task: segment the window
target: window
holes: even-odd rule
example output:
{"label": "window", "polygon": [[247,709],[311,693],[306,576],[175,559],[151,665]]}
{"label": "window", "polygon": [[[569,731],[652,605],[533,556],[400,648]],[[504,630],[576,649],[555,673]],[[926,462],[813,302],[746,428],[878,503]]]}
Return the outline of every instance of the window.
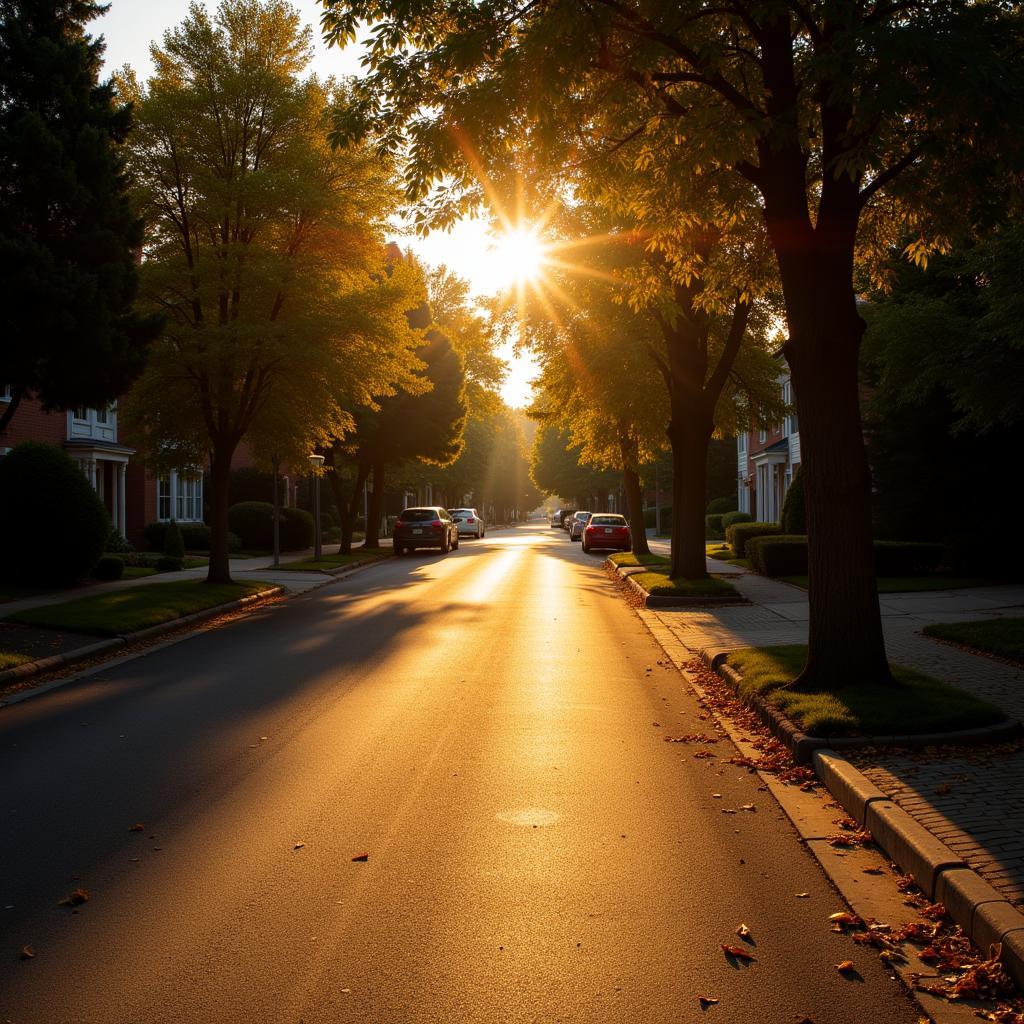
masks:
{"label": "window", "polygon": [[748,436],[746,432],[738,434],[738,453],[744,456],[747,452],[748,442]]}
{"label": "window", "polygon": [[185,477],[179,476],[177,481],[179,517],[182,521],[198,521],[202,519],[202,479],[198,477]]}
{"label": "window", "polygon": [[[791,408],[785,417],[783,430],[786,436],[790,436],[798,432],[798,422],[795,408]],[[794,405],[794,397],[791,382],[787,381],[783,384],[782,399],[786,406],[791,407]]]}
{"label": "window", "polygon": [[108,407],[103,407],[95,410],[95,423],[104,425],[108,423]]}
{"label": "window", "polygon": [[165,477],[158,478],[158,495],[157,516],[158,520],[165,521],[170,520],[171,516],[171,482],[170,477]]}
{"label": "window", "polygon": [[0,401],[4,401],[8,402],[12,400],[11,384],[6,384],[4,385],[0,385]]}
{"label": "window", "polygon": [[759,443],[765,443],[767,440],[767,431],[763,429],[759,431]]}

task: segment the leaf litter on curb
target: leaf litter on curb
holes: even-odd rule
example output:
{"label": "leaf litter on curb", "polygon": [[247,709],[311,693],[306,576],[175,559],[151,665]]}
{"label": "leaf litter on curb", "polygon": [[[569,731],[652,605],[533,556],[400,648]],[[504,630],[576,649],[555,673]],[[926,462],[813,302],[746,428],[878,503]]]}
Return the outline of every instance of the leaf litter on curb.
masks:
{"label": "leaf litter on curb", "polygon": [[85,888],[80,888],[75,890],[59,902],[61,906],[73,907],[77,907],[87,902],[91,899],[90,893]]}
{"label": "leaf litter on curb", "polygon": [[757,959],[744,948],[738,946],[722,943],[721,948],[723,952],[727,957],[731,957],[741,961],[754,961]]}

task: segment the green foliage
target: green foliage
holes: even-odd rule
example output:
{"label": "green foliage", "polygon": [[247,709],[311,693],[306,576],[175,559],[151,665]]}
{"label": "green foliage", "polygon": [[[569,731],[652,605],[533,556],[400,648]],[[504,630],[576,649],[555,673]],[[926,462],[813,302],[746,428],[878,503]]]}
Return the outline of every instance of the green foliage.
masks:
{"label": "green foliage", "polygon": [[724,538],[724,533],[723,518],[722,514],[705,515],[705,538],[709,540],[719,540]]}
{"label": "green foliage", "polygon": [[724,514],[736,510],[737,503],[735,497],[717,497],[708,502],[706,509],[707,514]]}
{"label": "green foliage", "polygon": [[738,523],[748,523],[753,522],[753,517],[748,513],[737,511],[733,511],[722,514],[722,524],[723,530],[727,530],[731,526]]}
{"label": "green foliage", "polygon": [[[239,537],[243,548],[255,550],[271,550],[273,546],[273,505],[266,502],[249,501],[236,504],[229,509],[229,520],[231,531]],[[306,510],[295,508],[282,508],[279,531],[281,551],[302,550],[312,545],[314,532],[314,517]]]}
{"label": "green foliage", "polygon": [[740,596],[735,587],[724,580],[709,576],[696,580],[677,578],[669,578],[669,571],[667,567],[634,574],[631,578],[652,596],[688,598],[734,598]]}
{"label": "green foliage", "polygon": [[[211,538],[211,527],[198,523],[178,524],[186,551],[195,551],[206,552],[210,550]],[[164,522],[152,522],[145,526],[143,532],[147,551],[163,551],[169,524]],[[241,540],[235,533],[229,533],[228,538],[229,551],[238,551],[241,547]]]}
{"label": "green foliage", "polygon": [[932,636],[1018,662],[1024,662],[1024,617],[1006,618],[959,623],[945,623],[926,626],[923,631],[927,635]]}
{"label": "green foliage", "polygon": [[746,548],[747,542],[756,537],[782,534],[779,524],[757,522],[739,521],[726,527],[726,538],[731,546],[736,558],[743,559],[747,557]]}
{"label": "green foliage", "polygon": [[745,552],[755,572],[765,576],[773,577],[806,575],[808,570],[808,544],[806,535],[788,535],[783,533],[776,535],[764,535],[746,539]]}
{"label": "green foliage", "polygon": [[280,533],[281,550],[287,551],[296,550],[303,550],[313,545],[314,537],[314,519],[312,515],[304,510],[292,507],[281,509],[282,519]]}
{"label": "green foliage", "polygon": [[164,534],[163,553],[166,557],[183,563],[185,554],[185,545],[181,530],[176,521],[172,520],[168,525]]}
{"label": "green foliage", "polygon": [[105,552],[115,554],[127,554],[134,550],[132,546],[116,528],[112,528],[105,545]]}
{"label": "green foliage", "polygon": [[784,534],[806,534],[806,516],[802,472],[798,469],[786,493],[781,514],[781,525]]}
{"label": "green foliage", "polygon": [[101,557],[111,529],[110,519],[101,501],[80,469],[65,451],[54,446],[37,442],[25,442],[17,446],[0,461],[0,543],[0,578],[8,582],[53,585],[65,584],[88,575]]}
{"label": "green foliage", "polygon": [[13,399],[0,414],[1,434],[22,398],[32,392],[48,410],[80,406],[103,407],[123,393],[141,371],[147,347],[160,330],[160,316],[136,316],[132,308],[137,286],[135,256],[142,239],[142,226],[129,203],[121,153],[131,125],[130,107],[118,100],[110,83],[99,84],[104,43],[85,34],[88,25],[106,9],[90,0],[21,0],[0,5],[0,304],[4,342],[0,349],[0,380],[11,386]]}
{"label": "green foliage", "polygon": [[123,558],[109,555],[103,555],[96,564],[91,574],[94,579],[104,581],[113,581],[121,578],[124,573],[125,564]]}
{"label": "green foliage", "polygon": [[906,576],[925,575],[937,572],[942,563],[944,555],[944,545],[937,543],[894,541],[874,541],[875,559],[875,571],[878,576]]}

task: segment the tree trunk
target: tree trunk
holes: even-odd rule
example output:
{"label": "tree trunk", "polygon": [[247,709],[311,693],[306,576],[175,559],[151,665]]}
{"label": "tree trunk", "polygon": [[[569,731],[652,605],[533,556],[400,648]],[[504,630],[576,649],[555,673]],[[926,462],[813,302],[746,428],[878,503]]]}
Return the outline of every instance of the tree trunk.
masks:
{"label": "tree trunk", "polygon": [[831,690],[857,682],[892,683],[887,661],[875,579],[871,515],[871,484],[859,406],[858,357],[863,324],[853,307],[846,318],[832,310],[827,321],[807,325],[806,334],[791,323],[791,338],[786,347],[799,418],[808,543],[810,617],[808,661],[794,686],[808,691]]}
{"label": "tree trunk", "polygon": [[597,507],[595,511],[602,513],[608,512],[608,498],[609,492],[607,488],[599,487],[596,495],[597,503]]}
{"label": "tree trunk", "polygon": [[712,418],[674,396],[672,403],[672,418],[667,432],[671,443],[673,472],[672,495],[671,577],[695,580],[706,578],[705,520],[704,516],[708,446],[713,430]]}
{"label": "tree trunk", "polygon": [[229,531],[228,517],[231,464],[233,449],[230,445],[223,445],[212,452],[210,472],[210,507],[211,547],[206,582],[213,584],[231,583],[228,535]]}
{"label": "tree trunk", "polygon": [[380,527],[383,510],[386,466],[384,462],[374,462],[372,469],[373,488],[370,494],[364,548],[376,550],[380,549]]}
{"label": "tree trunk", "polygon": [[631,550],[636,555],[648,555],[650,551],[647,540],[644,520],[642,491],[639,474],[626,463],[623,468],[623,475],[628,515],[630,526]]}

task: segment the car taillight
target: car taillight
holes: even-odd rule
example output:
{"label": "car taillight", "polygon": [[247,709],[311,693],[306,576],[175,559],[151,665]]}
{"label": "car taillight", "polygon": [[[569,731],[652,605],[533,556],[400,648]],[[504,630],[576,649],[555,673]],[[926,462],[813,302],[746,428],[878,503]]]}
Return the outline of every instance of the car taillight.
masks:
{"label": "car taillight", "polygon": [[465,522],[469,523],[473,523],[475,522],[475,518],[471,516],[465,519]]}
{"label": "car taillight", "polygon": [[442,521],[438,520],[433,520],[429,525],[435,529],[439,529],[443,527]]}

